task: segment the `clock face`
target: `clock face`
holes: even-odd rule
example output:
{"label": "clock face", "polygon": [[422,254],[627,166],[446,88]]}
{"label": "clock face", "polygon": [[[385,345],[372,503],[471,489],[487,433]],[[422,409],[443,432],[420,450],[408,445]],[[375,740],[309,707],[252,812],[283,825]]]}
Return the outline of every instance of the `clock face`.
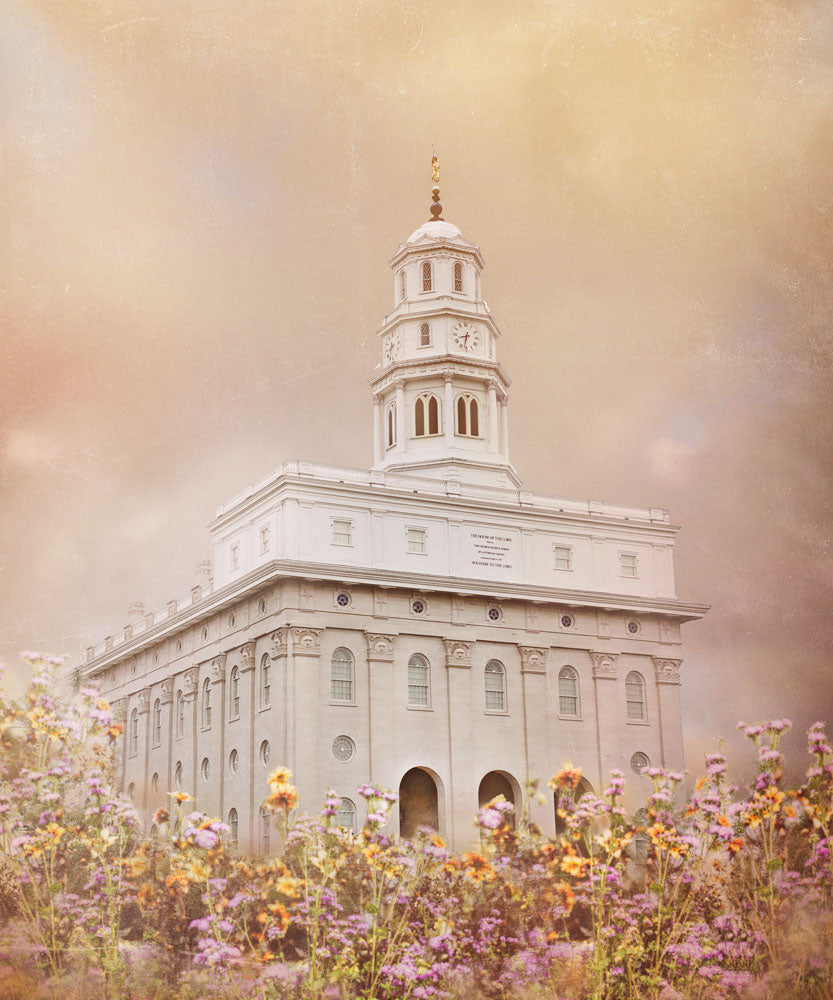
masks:
{"label": "clock face", "polygon": [[384,358],[387,363],[390,363],[400,355],[401,347],[401,335],[398,331],[386,339],[384,347]]}
{"label": "clock face", "polygon": [[466,322],[460,321],[454,327],[452,333],[453,344],[456,349],[471,352],[477,350],[480,344],[480,334],[478,329],[474,326]]}

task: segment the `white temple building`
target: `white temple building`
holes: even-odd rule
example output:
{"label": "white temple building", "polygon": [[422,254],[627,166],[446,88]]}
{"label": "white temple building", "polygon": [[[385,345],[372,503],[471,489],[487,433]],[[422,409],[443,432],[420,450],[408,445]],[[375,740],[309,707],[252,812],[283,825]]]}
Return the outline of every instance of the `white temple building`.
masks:
{"label": "white temple building", "polygon": [[[499,361],[500,331],[481,295],[482,252],[443,218],[436,186],[431,217],[402,244],[392,259],[394,308],[379,328],[380,362],[372,375],[373,467],[368,471],[290,460],[219,508],[210,529],[214,556],[190,594],[152,615],[136,605],[123,632],[88,650],[82,674],[117,702],[127,726],[120,778],[148,819],[175,787],[195,795],[197,808],[227,821],[242,852],[268,852],[275,844],[261,803],[268,793],[266,776],[277,763],[291,767],[304,810],[317,811],[329,786],[342,796],[341,823],[360,826],[364,801],[353,790],[368,781],[400,792],[390,825],[407,837],[421,825],[434,826],[457,850],[477,841],[473,820],[478,807],[500,792],[521,807],[525,781],[550,778],[569,758],[598,792],[613,767],[630,773],[634,808],[649,789],[638,769],[647,764],[683,769],[680,699],[681,623],[702,617],[708,608],[676,599],[672,550],[676,533],[667,511],[536,494],[525,490],[509,456],[508,378]],[[533,800],[530,815],[547,833],[556,832],[555,802],[550,791],[545,805]]]}

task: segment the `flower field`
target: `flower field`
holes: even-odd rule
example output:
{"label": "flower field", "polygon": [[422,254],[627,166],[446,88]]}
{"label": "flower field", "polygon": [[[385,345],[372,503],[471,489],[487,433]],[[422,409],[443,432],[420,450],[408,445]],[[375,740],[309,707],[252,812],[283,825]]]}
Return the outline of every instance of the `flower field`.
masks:
{"label": "flower field", "polygon": [[682,775],[648,767],[654,790],[637,820],[622,809],[624,777],[615,771],[603,796],[576,799],[580,773],[567,764],[549,782],[559,795],[565,833],[549,840],[500,798],[479,813],[480,849],[453,856],[437,834],[426,830],[413,841],[399,841],[387,828],[394,793],[367,785],[357,790],[368,804],[366,823],[356,836],[335,825],[339,796],[327,791],[319,813],[298,814],[298,796],[285,767],[271,773],[268,801],[281,842],[279,857],[251,859],[231,851],[224,823],[190,810],[190,797],[178,791],[155,817],[154,837],[144,838],[134,807],[113,789],[114,758],[122,734],[107,705],[91,687],[65,705],[54,698],[56,660],[25,653],[34,671],[25,698],[17,703],[0,692],[0,996],[1,1000],[197,998],[377,998],[525,998],[529,1000],[783,998],[829,1000],[833,995],[833,752],[820,722],[808,732],[809,767],[802,787],[785,788],[780,744],[789,721],[742,727],[758,760],[757,779],[746,791],[731,786],[722,754],[709,754],[690,801],[682,802]]}

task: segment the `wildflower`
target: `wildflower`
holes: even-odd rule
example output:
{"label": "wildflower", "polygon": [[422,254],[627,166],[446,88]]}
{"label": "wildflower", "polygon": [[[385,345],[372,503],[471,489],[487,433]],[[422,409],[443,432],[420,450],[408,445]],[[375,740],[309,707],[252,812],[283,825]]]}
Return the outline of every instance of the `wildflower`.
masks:
{"label": "wildflower", "polygon": [[176,802],[180,804],[191,801],[195,801],[194,797],[193,797],[182,791],[177,791],[175,792],[169,792],[168,795],[173,798]]}
{"label": "wildflower", "polygon": [[153,821],[156,826],[160,826],[170,821],[170,814],[164,807],[160,807],[154,814]]}
{"label": "wildflower", "polygon": [[581,768],[574,768],[570,761],[564,761],[562,768],[550,781],[547,786],[554,790],[562,788],[572,790],[576,790],[582,775]]}
{"label": "wildflower", "polygon": [[273,771],[268,777],[267,780],[270,785],[271,786],[288,784],[290,779],[292,776],[292,772],[284,766],[280,766]]}

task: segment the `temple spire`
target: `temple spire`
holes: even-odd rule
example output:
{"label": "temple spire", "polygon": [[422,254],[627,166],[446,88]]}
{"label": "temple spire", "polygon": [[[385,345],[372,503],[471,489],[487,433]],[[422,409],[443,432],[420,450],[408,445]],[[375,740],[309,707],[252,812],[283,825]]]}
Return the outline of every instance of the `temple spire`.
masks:
{"label": "temple spire", "polygon": [[435,153],[432,157],[432,180],[434,185],[432,188],[432,204],[430,208],[431,217],[431,221],[438,221],[442,220],[442,206],[440,202],[440,195],[439,180],[440,172],[439,161]]}

